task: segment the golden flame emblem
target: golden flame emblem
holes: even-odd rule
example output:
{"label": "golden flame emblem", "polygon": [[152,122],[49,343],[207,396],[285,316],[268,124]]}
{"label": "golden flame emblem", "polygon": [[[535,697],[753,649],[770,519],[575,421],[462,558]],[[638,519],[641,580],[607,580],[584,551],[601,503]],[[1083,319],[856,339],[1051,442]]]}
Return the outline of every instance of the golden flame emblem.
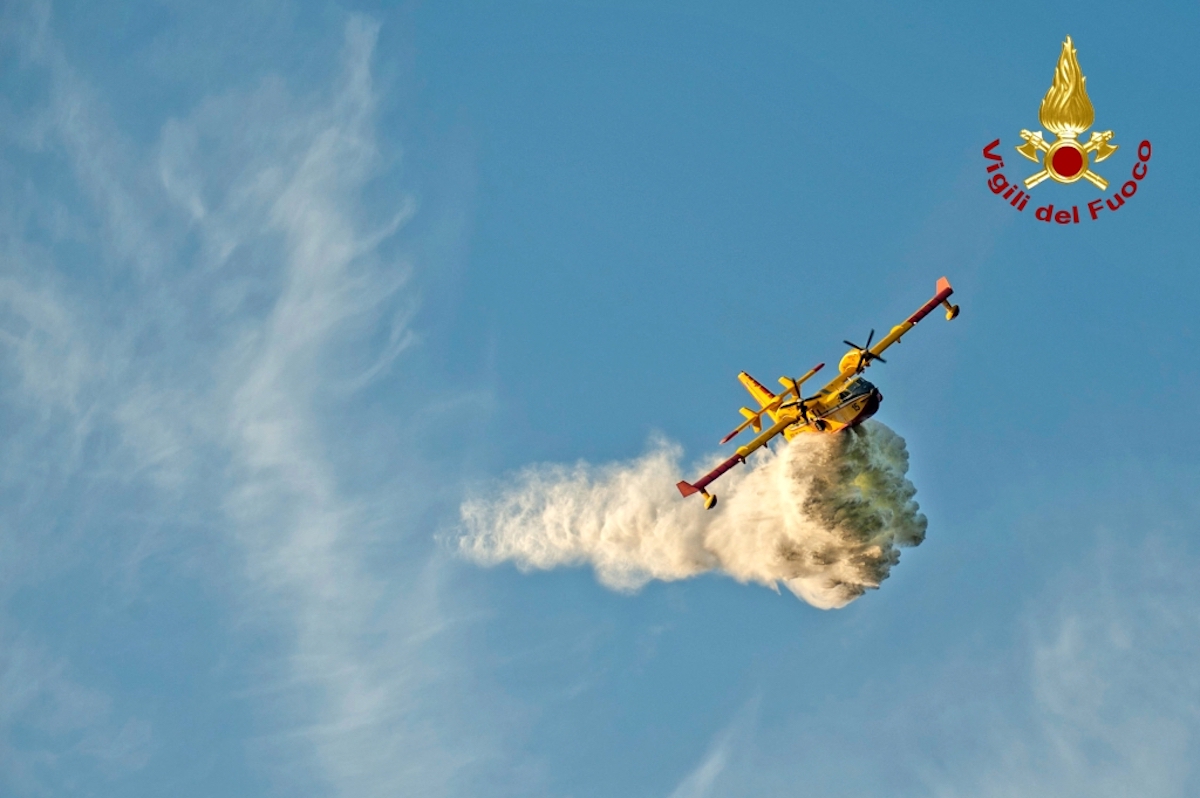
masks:
{"label": "golden flame emblem", "polygon": [[1039,119],[1042,125],[1060,137],[1074,138],[1091,126],[1094,120],[1094,109],[1086,91],[1086,78],[1082,73],[1070,36],[1066,40],[1055,72],[1053,84],[1043,99],[1039,112]]}
{"label": "golden flame emblem", "polygon": [[1054,142],[1045,142],[1041,131],[1022,130],[1020,134],[1026,143],[1015,148],[1025,157],[1039,163],[1039,154],[1044,154],[1040,161],[1044,169],[1023,180],[1027,190],[1049,178],[1061,183],[1072,183],[1084,177],[1103,191],[1109,183],[1089,168],[1089,153],[1095,153],[1095,162],[1103,161],[1119,148],[1110,142],[1113,131],[1093,132],[1087,144],[1080,144],[1076,139],[1094,123],[1094,109],[1086,90],[1086,78],[1082,73],[1072,40],[1069,35],[1064,42],[1051,86],[1042,101],[1039,111],[1041,125],[1057,136]]}

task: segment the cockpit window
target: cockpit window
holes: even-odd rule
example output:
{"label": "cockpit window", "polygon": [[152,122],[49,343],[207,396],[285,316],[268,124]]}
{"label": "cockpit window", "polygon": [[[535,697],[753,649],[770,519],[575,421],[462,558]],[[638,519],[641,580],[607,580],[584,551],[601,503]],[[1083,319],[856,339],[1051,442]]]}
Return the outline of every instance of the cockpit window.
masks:
{"label": "cockpit window", "polygon": [[846,387],[839,395],[839,400],[843,401],[853,397],[868,394],[874,390],[874,386],[865,379],[859,379]]}

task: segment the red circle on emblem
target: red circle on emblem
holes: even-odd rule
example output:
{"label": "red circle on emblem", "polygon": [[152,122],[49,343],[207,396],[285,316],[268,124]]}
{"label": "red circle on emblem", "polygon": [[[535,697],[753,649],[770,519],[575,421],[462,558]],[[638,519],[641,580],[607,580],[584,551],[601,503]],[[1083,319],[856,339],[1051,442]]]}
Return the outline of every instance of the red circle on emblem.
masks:
{"label": "red circle on emblem", "polygon": [[1074,147],[1060,147],[1053,155],[1052,164],[1054,171],[1065,178],[1074,177],[1083,171],[1084,160],[1081,152]]}

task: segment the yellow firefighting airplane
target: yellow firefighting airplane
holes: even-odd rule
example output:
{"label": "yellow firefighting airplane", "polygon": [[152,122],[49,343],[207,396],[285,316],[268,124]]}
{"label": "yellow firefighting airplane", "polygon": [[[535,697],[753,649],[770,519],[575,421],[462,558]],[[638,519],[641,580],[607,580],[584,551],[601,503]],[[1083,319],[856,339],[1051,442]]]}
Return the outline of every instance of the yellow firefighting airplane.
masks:
{"label": "yellow firefighting airplane", "polygon": [[[872,347],[873,329],[862,347],[844,340],[851,349],[841,359],[837,376],[811,397],[802,398],[800,386],[824,367],[824,363],[819,364],[797,379],[782,377],[778,380],[785,389],[781,394],[774,394],[745,372],[739,373],[739,380],[761,407],[756,411],[740,408],[745,421],[720,441],[723,445],[748,427],[758,434],[753,440],[737,449],[735,454],[693,484],[681,480],[676,486],[684,497],[700,492],[707,510],[716,505],[717,497],[706,490],[708,485],[781,433],[789,440],[801,433],[835,433],[859,424],[876,413],[883,397],[877,388],[859,375],[874,361],[886,362],[880,355],[940,304],[945,307],[947,321],[959,315],[959,307],[948,302],[953,290],[948,280],[943,276],[937,283],[935,296]],[[764,413],[775,423],[763,431]]]}

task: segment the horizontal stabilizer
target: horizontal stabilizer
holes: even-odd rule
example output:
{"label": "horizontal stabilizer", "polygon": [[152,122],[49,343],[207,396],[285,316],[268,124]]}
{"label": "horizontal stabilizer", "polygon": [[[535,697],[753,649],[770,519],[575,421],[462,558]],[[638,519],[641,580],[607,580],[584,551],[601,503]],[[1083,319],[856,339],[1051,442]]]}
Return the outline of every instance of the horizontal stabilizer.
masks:
{"label": "horizontal stabilizer", "polygon": [[762,428],[761,411],[756,412],[744,407],[740,408],[740,412],[746,419],[751,420],[750,426],[756,433],[761,431]]}

